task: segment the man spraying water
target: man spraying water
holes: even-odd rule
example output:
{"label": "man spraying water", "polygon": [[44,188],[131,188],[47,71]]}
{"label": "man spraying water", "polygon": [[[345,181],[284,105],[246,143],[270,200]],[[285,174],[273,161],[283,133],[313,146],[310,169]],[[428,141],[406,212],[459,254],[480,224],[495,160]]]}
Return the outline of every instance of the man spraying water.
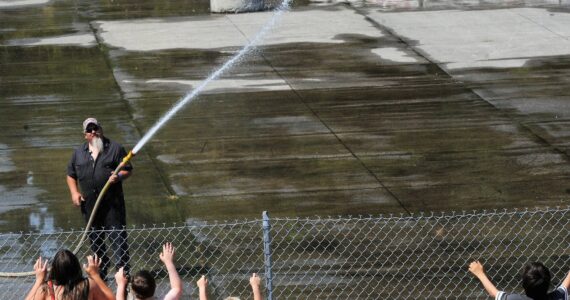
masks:
{"label": "man spraying water", "polygon": [[126,224],[126,213],[122,182],[131,175],[132,169],[130,163],[125,165],[116,175],[112,173],[127,154],[123,146],[103,136],[103,129],[95,118],[88,118],[83,123],[83,131],[86,142],[75,150],[67,167],[67,182],[73,204],[81,209],[84,219],[88,222],[94,209],[98,197],[106,183],[110,182],[109,188],[93,217],[92,226],[88,228],[92,251],[96,253],[102,260],[101,277],[105,279],[110,261],[106,254],[105,231],[94,232],[93,230],[110,230],[109,235],[117,268],[124,267],[127,272],[129,257],[127,239],[127,234],[124,228]]}

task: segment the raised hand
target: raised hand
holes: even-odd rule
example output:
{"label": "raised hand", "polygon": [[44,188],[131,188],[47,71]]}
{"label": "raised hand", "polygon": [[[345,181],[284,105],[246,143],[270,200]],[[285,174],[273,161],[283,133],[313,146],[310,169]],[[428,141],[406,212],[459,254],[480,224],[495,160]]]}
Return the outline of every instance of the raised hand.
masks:
{"label": "raised hand", "polygon": [[95,255],[91,256],[92,255],[87,256],[87,264],[84,264],[84,268],[87,274],[91,277],[96,275],[99,276],[99,268],[101,263],[101,259],[97,257],[96,253]]}
{"label": "raised hand", "polygon": [[205,275],[202,275],[200,279],[197,281],[197,285],[199,289],[206,289],[206,288],[208,284],[208,280]]}
{"label": "raised hand", "polygon": [[196,283],[199,289],[199,300],[208,300],[207,297],[207,291],[208,279],[205,277],[207,276],[202,275],[200,279]]}
{"label": "raised hand", "polygon": [[170,262],[173,262],[175,250],[171,243],[168,242],[163,245],[163,250],[160,254],[159,256],[161,261],[166,264]]}
{"label": "raised hand", "polygon": [[48,261],[47,259],[43,261],[42,260],[41,255],[36,261],[35,265],[34,266],[34,270],[37,282],[44,282],[46,277],[47,271],[47,265]]}
{"label": "raised hand", "polygon": [[250,284],[252,289],[253,295],[253,299],[256,300],[260,300],[262,299],[261,290],[260,285],[261,287],[261,278],[255,273],[254,272],[250,278]]}
{"label": "raised hand", "polygon": [[253,273],[249,280],[252,287],[254,286],[259,287],[261,284],[261,278],[255,273]]}
{"label": "raised hand", "polygon": [[469,271],[474,275],[477,277],[479,277],[484,274],[484,269],[482,264],[477,260],[472,262],[471,262],[469,266]]}
{"label": "raised hand", "polygon": [[124,273],[124,267],[121,267],[117,272],[114,277],[117,284],[117,286],[121,286],[123,287],[127,285],[128,281],[128,280]]}

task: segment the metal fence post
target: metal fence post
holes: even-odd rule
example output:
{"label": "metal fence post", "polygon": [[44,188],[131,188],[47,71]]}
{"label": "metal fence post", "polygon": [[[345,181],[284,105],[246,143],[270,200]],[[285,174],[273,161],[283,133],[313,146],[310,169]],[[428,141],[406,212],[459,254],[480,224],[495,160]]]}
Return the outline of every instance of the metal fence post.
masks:
{"label": "metal fence post", "polygon": [[267,299],[272,300],[273,287],[272,285],[273,281],[272,274],[271,246],[271,240],[270,231],[271,227],[269,217],[267,211],[263,211],[262,215],[263,223],[263,233],[264,249],[265,267],[265,271],[267,294]]}

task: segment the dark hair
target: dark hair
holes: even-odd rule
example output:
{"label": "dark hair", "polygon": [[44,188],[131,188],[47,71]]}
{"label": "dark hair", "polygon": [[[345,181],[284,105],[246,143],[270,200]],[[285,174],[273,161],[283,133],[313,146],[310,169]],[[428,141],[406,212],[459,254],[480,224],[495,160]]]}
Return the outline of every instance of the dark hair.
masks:
{"label": "dark hair", "polygon": [[131,283],[131,287],[136,297],[140,299],[150,298],[154,295],[156,286],[155,279],[149,271],[145,270],[141,270],[135,274],[133,278]]}
{"label": "dark hair", "polygon": [[89,292],[88,281],[83,276],[81,266],[76,256],[69,250],[64,249],[58,251],[53,258],[51,265],[51,269],[48,278],[53,281],[55,285],[63,286],[64,290],[62,295],[62,299],[88,299]]}
{"label": "dark hair", "polygon": [[546,299],[551,279],[551,274],[548,268],[539,262],[534,262],[526,265],[523,270],[522,277],[522,284],[524,289],[527,296],[533,299],[538,300]]}

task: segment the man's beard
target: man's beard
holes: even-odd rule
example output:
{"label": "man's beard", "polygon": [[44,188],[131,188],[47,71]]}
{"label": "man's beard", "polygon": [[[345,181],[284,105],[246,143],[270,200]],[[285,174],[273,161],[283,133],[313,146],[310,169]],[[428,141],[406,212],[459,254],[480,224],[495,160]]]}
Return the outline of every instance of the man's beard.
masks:
{"label": "man's beard", "polygon": [[100,153],[102,152],[104,147],[102,139],[99,137],[93,137],[91,141],[90,142],[91,147],[92,147],[97,151],[95,152]]}

